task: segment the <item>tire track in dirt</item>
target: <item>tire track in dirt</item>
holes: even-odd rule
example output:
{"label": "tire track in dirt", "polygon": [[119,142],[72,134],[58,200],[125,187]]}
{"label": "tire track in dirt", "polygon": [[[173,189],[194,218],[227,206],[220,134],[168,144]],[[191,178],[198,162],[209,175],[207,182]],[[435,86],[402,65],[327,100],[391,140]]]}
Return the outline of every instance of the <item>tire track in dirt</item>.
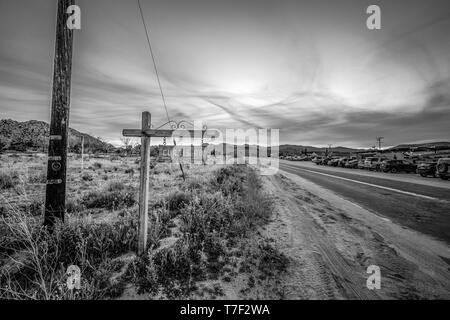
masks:
{"label": "tire track in dirt", "polygon": [[[288,276],[284,280],[287,299],[432,299],[449,297],[450,275],[447,265],[440,254],[448,256],[448,252],[443,245],[422,235],[398,226],[367,211],[356,206],[352,208],[353,212],[337,204],[335,199],[321,189],[307,189],[295,179],[293,175],[283,174],[265,178],[267,188],[274,198],[277,215],[267,229],[268,234],[275,239],[282,251],[293,260]],[[382,271],[382,289],[373,291],[366,288],[367,268],[371,265],[378,265]],[[332,198],[332,202],[327,201]]]}
{"label": "tire track in dirt", "polygon": [[[287,189],[278,179],[269,178],[272,193],[275,197],[277,216],[274,221],[268,228],[269,234],[276,239],[284,253],[292,259],[292,266],[288,276],[285,280],[286,298],[291,299],[375,299],[380,298],[372,291],[368,290],[365,286],[366,281],[360,272],[355,273],[347,261],[336,249],[333,244],[324,235],[324,231],[307,212],[304,207],[304,199],[299,199],[292,192],[281,195],[277,192]],[[312,198],[307,197],[307,202]]]}

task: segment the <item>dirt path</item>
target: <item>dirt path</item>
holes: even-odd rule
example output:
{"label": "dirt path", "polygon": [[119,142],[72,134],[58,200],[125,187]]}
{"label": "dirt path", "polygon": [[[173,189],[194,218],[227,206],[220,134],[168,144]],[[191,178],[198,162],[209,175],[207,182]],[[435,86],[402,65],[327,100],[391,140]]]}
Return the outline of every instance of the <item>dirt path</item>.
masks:
{"label": "dirt path", "polygon": [[[276,208],[274,221],[266,227],[266,233],[276,240],[277,245],[292,261],[288,274],[283,278],[283,287],[286,299],[423,299],[450,298],[450,250],[447,245],[424,235],[397,225],[392,222],[339,197],[333,193],[297,176],[281,171],[278,175],[265,178],[266,188],[274,198]],[[378,265],[381,270],[381,290],[369,290],[365,284],[369,275],[365,272],[370,265]]]}

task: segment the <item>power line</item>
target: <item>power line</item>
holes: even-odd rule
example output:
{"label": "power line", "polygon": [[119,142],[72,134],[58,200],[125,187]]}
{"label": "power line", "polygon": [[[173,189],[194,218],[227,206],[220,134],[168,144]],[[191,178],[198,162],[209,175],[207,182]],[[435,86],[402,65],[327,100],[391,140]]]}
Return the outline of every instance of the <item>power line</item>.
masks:
{"label": "power line", "polygon": [[[158,83],[160,91],[167,117],[168,123],[172,122],[171,121],[169,114],[165,96],[162,87],[158,69],[157,66],[155,57],[151,43],[150,39],[149,32],[144,16],[140,0],[138,0],[138,4],[142,21],[145,31],[148,45],[153,63]],[[185,181],[185,175],[183,167],[180,161],[179,163],[180,169],[182,173],[183,178]],[[176,147],[176,142],[175,138],[173,138],[173,142]]]}
{"label": "power line", "polygon": [[162,98],[168,121],[169,122],[171,122],[165,97],[160,78],[159,73],[157,66],[155,57],[151,43],[149,34],[149,30],[145,21],[145,20],[140,0],[138,0],[138,4],[142,21],[145,31],[148,45],[153,63],[158,83],[158,84]]}

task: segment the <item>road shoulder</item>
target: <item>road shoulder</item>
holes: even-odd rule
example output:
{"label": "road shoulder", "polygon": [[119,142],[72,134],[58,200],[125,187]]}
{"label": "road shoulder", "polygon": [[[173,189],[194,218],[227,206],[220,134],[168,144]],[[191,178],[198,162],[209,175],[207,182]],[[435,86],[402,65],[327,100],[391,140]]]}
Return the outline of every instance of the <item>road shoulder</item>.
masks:
{"label": "road shoulder", "polygon": [[[267,226],[266,231],[273,238],[281,249],[292,261],[290,269],[284,280],[287,299],[424,299],[449,298],[450,277],[449,266],[445,260],[450,258],[450,250],[446,244],[414,231],[397,225],[392,222],[300,177],[280,170],[279,174],[264,179],[267,190],[272,194],[276,210],[274,220]],[[380,266],[382,277],[382,290],[368,290],[366,286],[367,268],[370,264]]]}

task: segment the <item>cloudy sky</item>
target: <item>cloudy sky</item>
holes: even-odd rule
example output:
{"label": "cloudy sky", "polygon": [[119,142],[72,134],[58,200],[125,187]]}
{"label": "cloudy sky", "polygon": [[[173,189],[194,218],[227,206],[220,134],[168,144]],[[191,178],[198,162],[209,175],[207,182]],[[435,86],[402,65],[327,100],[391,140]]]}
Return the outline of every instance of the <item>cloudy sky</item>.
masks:
{"label": "cloudy sky", "polygon": [[[281,143],[372,147],[376,136],[384,136],[387,144],[435,140],[450,141],[450,0],[385,0],[315,0],[141,0],[146,20],[151,30],[151,38],[171,117],[176,120],[184,119],[202,121],[215,128],[279,128]],[[141,111],[151,111],[155,125],[166,122],[165,114],[148,50],[137,1],[109,0],[77,0],[82,12],[82,30],[75,32],[74,68],[72,82],[71,127],[117,143],[123,128],[139,127]],[[56,4],[56,0],[0,0],[0,117],[23,121],[32,119],[49,121]],[[366,8],[376,3],[382,8],[382,30],[371,31],[366,28]]]}

